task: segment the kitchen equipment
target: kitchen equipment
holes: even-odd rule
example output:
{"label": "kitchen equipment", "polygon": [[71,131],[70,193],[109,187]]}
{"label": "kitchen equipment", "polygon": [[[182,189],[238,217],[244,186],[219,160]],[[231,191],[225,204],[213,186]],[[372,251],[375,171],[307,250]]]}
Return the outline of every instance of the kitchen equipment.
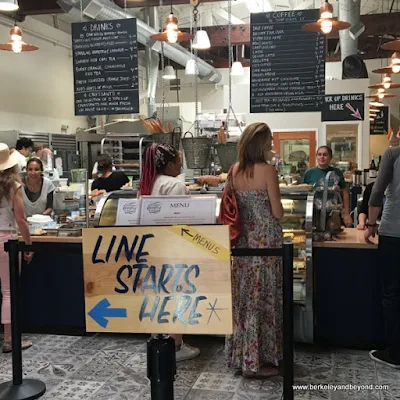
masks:
{"label": "kitchen equipment", "polygon": [[182,132],[180,127],[175,127],[172,132],[164,133],[156,133],[151,135],[150,139],[153,139],[155,143],[162,144],[168,144],[174,146],[177,150],[178,148],[179,151]]}
{"label": "kitchen equipment", "polygon": [[[207,137],[194,137],[191,132],[186,132],[182,140],[182,145],[184,150],[187,167],[191,169],[203,169],[208,168],[211,151],[212,139]],[[193,137],[189,138],[186,138],[187,133]]]}
{"label": "kitchen equipment", "polygon": [[230,168],[237,160],[238,151],[237,150],[237,143],[235,142],[228,142],[225,144],[218,144],[214,146],[216,149],[219,160],[222,167],[223,172],[228,172]]}

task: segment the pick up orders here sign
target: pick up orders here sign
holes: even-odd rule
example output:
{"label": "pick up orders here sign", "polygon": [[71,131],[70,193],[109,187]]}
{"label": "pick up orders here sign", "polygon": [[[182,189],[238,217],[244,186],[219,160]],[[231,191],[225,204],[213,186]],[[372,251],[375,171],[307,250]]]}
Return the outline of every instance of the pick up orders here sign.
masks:
{"label": "pick up orders here sign", "polygon": [[87,229],[83,230],[83,253],[84,263],[86,330],[90,332],[174,333],[219,334],[232,334],[232,307],[229,227],[217,225],[202,226],[175,226]]}

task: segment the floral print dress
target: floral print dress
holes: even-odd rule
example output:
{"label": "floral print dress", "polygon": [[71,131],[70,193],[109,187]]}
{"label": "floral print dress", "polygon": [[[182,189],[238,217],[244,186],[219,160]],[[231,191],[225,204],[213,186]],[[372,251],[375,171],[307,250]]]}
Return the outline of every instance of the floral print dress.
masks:
{"label": "floral print dress", "polygon": [[[230,367],[248,372],[258,372],[266,363],[278,366],[278,360],[282,359],[283,335],[283,288],[282,284],[283,274],[282,259],[275,257],[238,257],[233,260],[232,279],[233,313],[233,334],[226,339],[226,351]],[[241,248],[269,248],[282,246],[282,230],[278,221],[272,214],[270,201],[266,190],[253,190],[249,191],[235,191],[236,195],[242,227],[242,233],[236,247]]]}

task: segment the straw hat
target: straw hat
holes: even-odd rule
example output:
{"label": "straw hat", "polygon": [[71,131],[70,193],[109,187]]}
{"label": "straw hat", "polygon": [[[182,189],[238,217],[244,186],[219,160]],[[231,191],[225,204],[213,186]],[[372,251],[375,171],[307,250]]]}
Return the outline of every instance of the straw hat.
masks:
{"label": "straw hat", "polygon": [[18,164],[18,161],[16,157],[10,154],[10,152],[9,148],[6,144],[2,143],[0,143],[0,171],[4,171],[5,170],[13,167]]}

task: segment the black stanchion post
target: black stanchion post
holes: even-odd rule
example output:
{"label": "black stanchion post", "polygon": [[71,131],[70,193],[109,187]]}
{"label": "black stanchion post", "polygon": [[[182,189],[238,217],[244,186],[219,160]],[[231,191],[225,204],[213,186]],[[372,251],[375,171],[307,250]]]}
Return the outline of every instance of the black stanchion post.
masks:
{"label": "black stanchion post", "polygon": [[283,355],[284,367],[284,379],[283,396],[284,400],[293,400],[294,393],[293,388],[294,375],[293,354],[294,349],[293,340],[293,244],[284,244],[283,248],[283,313],[284,329],[283,333],[284,343]]}
{"label": "black stanchion post", "polygon": [[17,240],[9,240],[5,245],[5,249],[9,254],[10,281],[11,297],[12,345],[12,354],[13,380],[0,384],[0,400],[33,400],[42,396],[46,391],[46,387],[44,383],[37,380],[27,379],[23,379],[22,370],[21,332],[20,327],[19,312],[20,290],[19,263],[19,251],[29,251],[29,247]]}
{"label": "black stanchion post", "polygon": [[176,374],[176,361],[175,342],[169,335],[156,335],[147,342],[147,375],[151,382],[151,400],[174,400],[174,382]]}

